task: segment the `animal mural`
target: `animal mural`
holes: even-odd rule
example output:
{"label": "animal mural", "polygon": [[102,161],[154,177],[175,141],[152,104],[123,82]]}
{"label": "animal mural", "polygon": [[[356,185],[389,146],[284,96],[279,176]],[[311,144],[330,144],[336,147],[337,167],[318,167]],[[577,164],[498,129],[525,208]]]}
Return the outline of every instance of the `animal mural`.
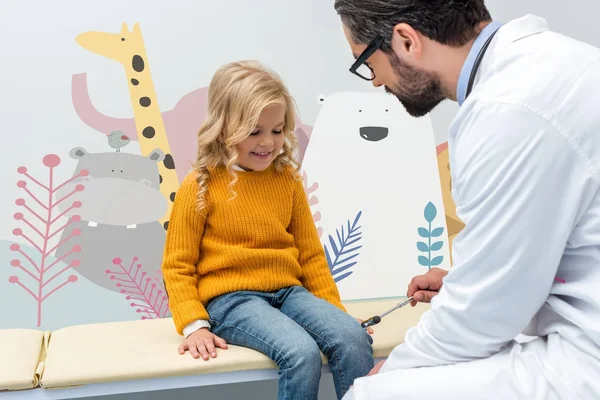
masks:
{"label": "animal mural", "polygon": [[[132,268],[122,266],[134,263],[133,267],[137,269],[137,265],[143,266],[144,279],[152,278],[152,284],[158,285],[158,290],[164,290],[160,270],[166,233],[159,221],[164,214],[168,204],[160,190],[159,167],[165,156],[161,149],[152,149],[147,156],[121,152],[88,153],[84,148],[75,147],[68,154],[78,161],[73,175],[78,177],[60,189],[63,193],[73,192],[73,186],[82,183],[86,189],[73,195],[74,201],[79,201],[81,205],[78,211],[79,220],[71,224],[62,232],[63,238],[71,237],[72,230],[77,230],[79,235],[71,238],[71,243],[78,246],[82,250],[75,255],[67,253],[68,249],[58,249],[56,256],[68,263],[73,256],[79,260],[77,272],[90,281],[109,290],[123,292],[123,286],[118,279],[128,278],[130,286],[139,284],[138,277],[133,271],[129,277],[121,274]],[[82,170],[88,171],[86,176],[79,176]]]}
{"label": "animal mural", "polygon": [[313,183],[318,183],[317,190],[310,190],[309,199],[314,217],[319,217],[318,226],[324,232],[321,238],[330,268],[343,299],[348,300],[397,296],[400,287],[405,287],[413,276],[424,273],[423,265],[447,268],[449,261],[442,197],[433,131],[429,117],[411,118],[395,97],[383,93],[367,92],[338,92],[328,95],[318,95],[318,101],[321,105],[303,161],[302,172],[309,180],[305,188],[314,189]]}
{"label": "animal mural", "polygon": [[465,226],[464,222],[456,215],[456,207],[452,197],[452,186],[450,169],[448,143],[445,142],[437,146],[436,150],[437,154],[437,161],[443,200],[443,204],[445,213],[445,218],[447,229],[448,243],[450,260],[452,263],[452,244],[454,239]]}
{"label": "animal mural", "polygon": [[[79,45],[88,50],[121,63],[124,68],[128,83],[129,93],[135,119],[136,134],[130,136],[137,137],[142,155],[147,156],[158,147],[165,155],[159,166],[160,182],[159,189],[167,201],[167,207],[160,219],[165,231],[168,227],[168,220],[172,206],[171,200],[179,186],[179,180],[175,168],[175,161],[173,157],[153,83],[149,64],[141,31],[139,25],[135,24],[132,31],[128,30],[127,25],[123,23],[121,33],[89,32],[83,33],[77,36],[76,40]],[[112,130],[116,130],[113,126]]]}

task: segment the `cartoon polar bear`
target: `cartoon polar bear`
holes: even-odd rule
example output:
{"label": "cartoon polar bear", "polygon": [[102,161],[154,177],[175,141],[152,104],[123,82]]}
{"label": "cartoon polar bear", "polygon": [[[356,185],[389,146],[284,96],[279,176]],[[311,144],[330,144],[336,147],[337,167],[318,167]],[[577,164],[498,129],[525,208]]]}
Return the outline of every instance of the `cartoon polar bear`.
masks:
{"label": "cartoon polar bear", "polygon": [[[319,212],[322,218],[316,223],[323,231],[322,239],[334,277],[344,300],[404,296],[411,277],[426,272],[429,267],[419,264],[419,256],[425,256],[430,260],[437,257],[434,267],[449,268],[443,204],[437,163],[435,142],[430,117],[412,118],[396,98],[385,93],[369,92],[338,92],[328,96],[320,95],[317,100],[322,104],[304,157],[302,169],[306,175],[308,188],[316,182],[319,188],[313,193],[319,201],[311,207],[314,212]],[[443,227],[443,235],[429,238],[419,236],[419,226],[431,230]],[[424,210],[429,201],[436,207],[437,212],[430,227],[424,216]],[[420,241],[438,250],[423,252],[416,245]],[[441,241],[435,247],[429,245]]]}

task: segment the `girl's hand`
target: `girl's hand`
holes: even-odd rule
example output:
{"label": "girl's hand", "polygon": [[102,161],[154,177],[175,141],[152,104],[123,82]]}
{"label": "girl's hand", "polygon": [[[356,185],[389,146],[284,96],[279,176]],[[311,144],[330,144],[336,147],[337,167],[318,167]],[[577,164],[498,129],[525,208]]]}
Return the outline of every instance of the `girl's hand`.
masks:
{"label": "girl's hand", "polygon": [[216,354],[215,345],[223,349],[228,349],[225,340],[215,335],[206,328],[202,328],[189,335],[179,347],[179,353],[183,355],[187,349],[190,353],[196,359],[201,356],[205,360],[209,360],[209,353],[211,358],[216,358]]}
{"label": "girl's hand", "polygon": [[[369,326],[368,328],[367,326],[367,331],[369,334],[373,334],[374,332],[373,328]],[[358,318],[355,319],[360,323],[358,324],[360,324],[364,321]]]}

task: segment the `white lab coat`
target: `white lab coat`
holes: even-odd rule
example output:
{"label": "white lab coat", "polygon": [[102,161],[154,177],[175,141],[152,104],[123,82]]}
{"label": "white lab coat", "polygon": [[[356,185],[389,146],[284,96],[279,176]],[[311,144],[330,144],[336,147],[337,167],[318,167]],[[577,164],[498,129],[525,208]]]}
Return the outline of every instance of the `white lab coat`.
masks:
{"label": "white lab coat", "polygon": [[[457,214],[467,225],[454,241],[452,268],[444,281],[443,288],[417,326],[407,332],[404,343],[394,349],[378,375],[357,379],[348,399],[462,399],[544,399],[600,399],[600,50],[548,30],[544,19],[529,15],[502,25],[491,43],[479,69],[473,91],[460,108],[449,132],[450,164]],[[520,333],[539,337],[523,345],[512,340]]]}

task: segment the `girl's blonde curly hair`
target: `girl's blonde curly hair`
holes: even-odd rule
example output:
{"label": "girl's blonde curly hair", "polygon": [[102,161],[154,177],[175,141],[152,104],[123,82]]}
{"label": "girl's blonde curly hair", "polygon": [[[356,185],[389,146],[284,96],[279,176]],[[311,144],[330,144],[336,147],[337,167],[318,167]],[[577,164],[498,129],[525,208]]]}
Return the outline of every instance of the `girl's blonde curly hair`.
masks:
{"label": "girl's blonde curly hair", "polygon": [[298,143],[295,134],[295,124],[296,116],[294,100],[279,75],[255,61],[239,61],[225,64],[217,70],[210,83],[208,93],[208,110],[207,117],[198,133],[198,147],[197,160],[194,165],[198,187],[197,199],[197,208],[199,212],[206,207],[206,196],[211,169],[224,165],[232,178],[229,188],[234,198],[233,186],[238,179],[233,167],[238,161],[237,145],[247,137],[254,130],[263,109],[274,104],[283,104],[286,108],[283,131],[284,141],[282,151],[274,161],[276,169],[280,171],[287,165],[291,166],[295,177],[301,179],[298,172],[300,167],[294,156]]}

